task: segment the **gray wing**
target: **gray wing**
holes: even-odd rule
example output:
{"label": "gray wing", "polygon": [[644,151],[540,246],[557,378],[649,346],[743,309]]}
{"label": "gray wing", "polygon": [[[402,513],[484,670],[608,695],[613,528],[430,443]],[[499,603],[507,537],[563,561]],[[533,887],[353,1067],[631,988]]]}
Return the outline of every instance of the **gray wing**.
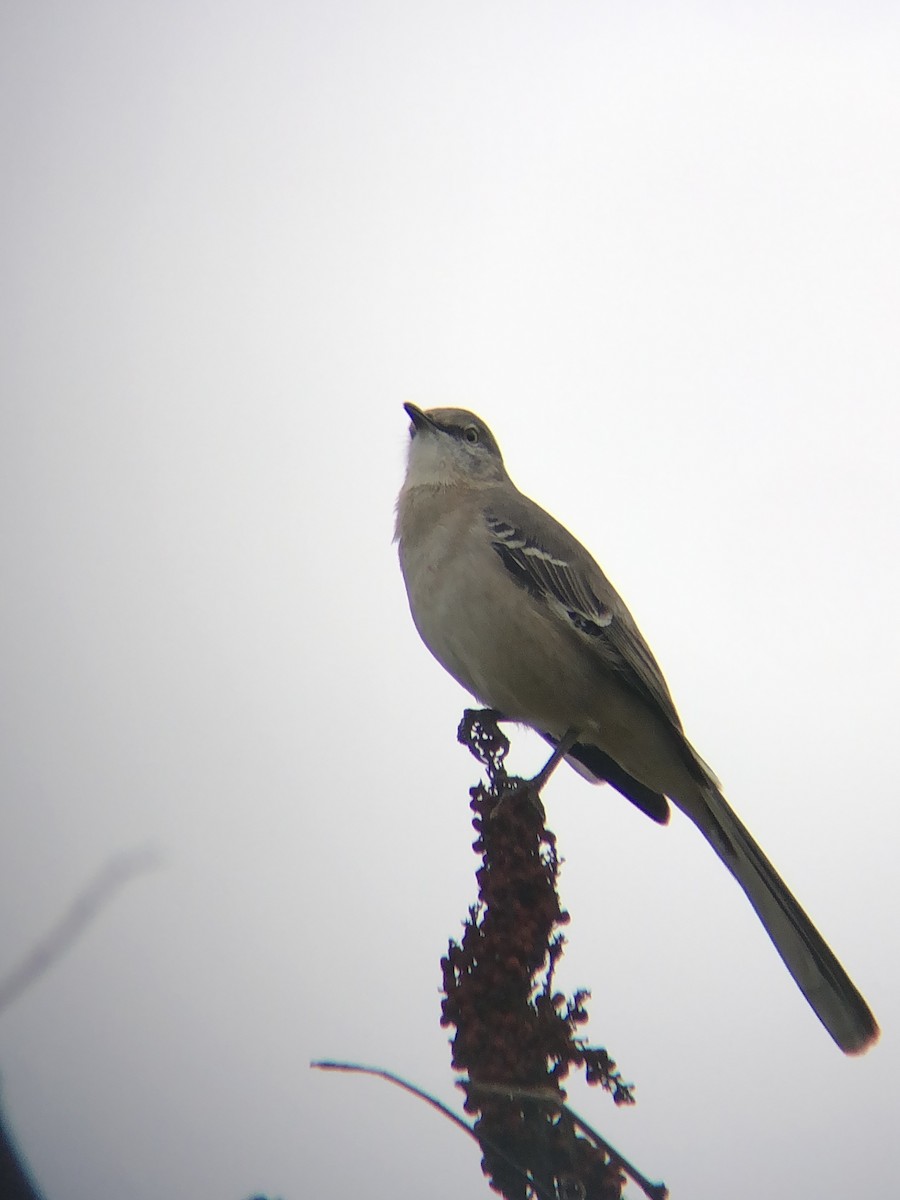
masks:
{"label": "gray wing", "polygon": [[681,723],[660,669],[623,601],[583,546],[565,528],[521,494],[512,500],[508,496],[492,500],[484,514],[493,547],[509,574],[538,601],[567,623],[589,651],[597,655],[608,669],[620,676],[623,682],[681,732]]}
{"label": "gray wing", "polygon": [[554,609],[576,629],[588,637],[596,636],[613,621],[613,611],[597,595],[584,575],[574,570],[569,561],[525,533],[521,527],[488,511],[484,516],[492,537],[492,544],[508,570],[520,585]]}

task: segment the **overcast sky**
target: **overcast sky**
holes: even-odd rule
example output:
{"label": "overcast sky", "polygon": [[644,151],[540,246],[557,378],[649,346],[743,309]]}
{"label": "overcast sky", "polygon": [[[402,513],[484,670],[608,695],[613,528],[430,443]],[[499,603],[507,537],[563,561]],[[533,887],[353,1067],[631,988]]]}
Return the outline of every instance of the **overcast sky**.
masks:
{"label": "overcast sky", "polygon": [[[606,1097],[573,1083],[572,1104],[678,1200],[883,1196],[894,1181],[900,1014],[898,835],[900,293],[900,13],[890,4],[343,3],[84,3],[5,4],[0,22],[0,779],[0,980],[36,944],[96,871],[115,854],[149,847],[162,861],[119,893],[65,958],[0,1015],[0,1081],[5,1112],[49,1200],[368,1196],[407,1200],[488,1196],[475,1147],[430,1109],[379,1082],[311,1073],[311,1058],[340,1057],[392,1068],[459,1108],[439,1013],[439,960],[475,895],[467,790],[479,772],[454,738],[465,696],[418,642],[390,540],[408,433],[402,403],[470,406],[494,428],[513,478],[588,544],[627,600],[663,667],[692,740],[872,1004],[885,1032],[865,1059],[843,1059],[802,999],[734,882],[685,819],[658,829],[617,795],[560,770],[543,797],[565,861],[560,889],[573,918],[561,983],[595,989],[588,1032],[637,1084],[638,1107],[617,1112]],[[516,733],[511,766],[536,769],[542,744]]]}

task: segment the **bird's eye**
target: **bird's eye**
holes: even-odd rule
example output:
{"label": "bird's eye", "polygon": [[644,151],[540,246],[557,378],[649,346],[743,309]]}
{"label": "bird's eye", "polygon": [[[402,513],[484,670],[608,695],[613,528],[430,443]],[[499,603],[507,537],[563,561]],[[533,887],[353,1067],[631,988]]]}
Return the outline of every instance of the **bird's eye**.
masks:
{"label": "bird's eye", "polygon": [[477,427],[470,425],[464,430],[464,436],[467,442],[473,445],[478,443],[479,439],[479,433]]}

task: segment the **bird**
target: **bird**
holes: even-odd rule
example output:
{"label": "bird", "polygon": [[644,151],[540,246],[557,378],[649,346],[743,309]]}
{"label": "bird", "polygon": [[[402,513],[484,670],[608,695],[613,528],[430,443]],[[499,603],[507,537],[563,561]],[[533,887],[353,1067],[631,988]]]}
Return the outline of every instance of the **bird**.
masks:
{"label": "bird", "polygon": [[591,554],[565,527],[516,487],[506,470],[498,443],[483,419],[462,408],[423,408],[405,403],[410,422],[406,474],[397,500],[395,538],[413,622],[427,649],[460,685],[501,718],[533,728],[555,749],[534,782],[538,790],[562,758],[592,782],[607,782],[658,824],[668,822],[671,802],[692,821],[745,893],[794,980],[835,1043],[849,1056],[863,1053],[878,1040],[880,1029],[865,999],[725,797],[714,774],[687,739],[662,671],[630,612]]}

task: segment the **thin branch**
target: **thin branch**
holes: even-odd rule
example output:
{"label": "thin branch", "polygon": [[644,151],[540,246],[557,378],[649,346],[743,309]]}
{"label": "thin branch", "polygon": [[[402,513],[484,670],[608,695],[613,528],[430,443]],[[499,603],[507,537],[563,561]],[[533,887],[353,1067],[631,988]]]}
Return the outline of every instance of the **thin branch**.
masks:
{"label": "thin branch", "polygon": [[[384,1069],[343,1062],[322,1060],[310,1062],[310,1066],[315,1069],[364,1074],[384,1079],[426,1102],[450,1120],[466,1133],[480,1146],[485,1142],[484,1137],[480,1137],[469,1124],[450,1108],[433,1096],[395,1074]],[[542,1187],[496,1144],[491,1144],[491,1148],[519,1173],[526,1184],[543,1200],[555,1200],[554,1194]]]}
{"label": "thin branch", "polygon": [[55,926],[0,982],[0,1012],[4,1011],[63,956],[124,885],[143,873],[157,868],[161,858],[156,851],[144,848],[119,854],[108,861],[73,900],[68,909]]}

